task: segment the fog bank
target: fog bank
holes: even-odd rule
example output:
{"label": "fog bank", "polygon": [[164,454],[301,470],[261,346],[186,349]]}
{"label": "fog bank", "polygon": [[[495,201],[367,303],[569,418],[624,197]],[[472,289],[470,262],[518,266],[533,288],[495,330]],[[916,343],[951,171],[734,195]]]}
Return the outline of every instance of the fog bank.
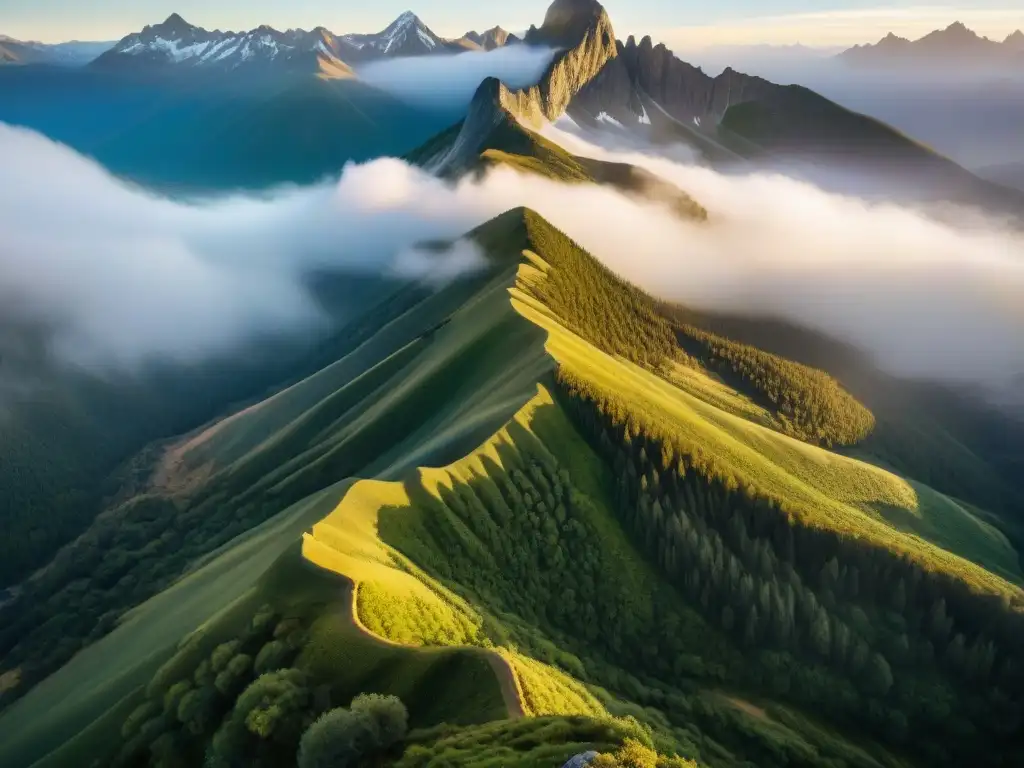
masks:
{"label": "fog bank", "polygon": [[604,149],[587,140],[575,126],[564,122],[546,129],[546,135],[575,153],[642,166],[686,190],[710,211],[707,226],[672,225],[669,230],[633,229],[631,242],[615,249],[581,232],[581,242],[590,243],[606,264],[657,295],[706,309],[785,318],[848,341],[873,354],[881,366],[897,374],[987,385],[1000,390],[1011,387],[1014,377],[1024,374],[1024,234],[974,211],[944,210],[942,223],[912,209],[825,192],[808,183],[773,174],[723,175],[702,167],[674,162],[655,154]]}
{"label": "fog bank", "polygon": [[224,352],[259,333],[293,333],[327,321],[308,292],[304,275],[321,270],[400,276],[437,286],[479,268],[485,260],[472,243],[460,242],[443,254],[418,243],[455,239],[489,218],[519,205],[532,207],[613,269],[656,295],[704,309],[781,317],[819,330],[869,351],[881,366],[897,374],[979,384],[1001,393],[1024,368],[1024,235],[977,215],[939,222],[909,209],[824,192],[810,184],[777,175],[724,176],[708,169],[636,151],[603,149],[557,126],[546,129],[547,135],[578,153],[639,165],[678,185],[710,210],[708,223],[683,222],[666,207],[595,185],[567,185],[502,169],[451,186],[394,158],[347,166],[335,181],[310,188],[284,188],[262,195],[238,195],[192,204],[166,200],[120,183],[95,164],[35,133],[0,126],[0,164],[6,175],[0,194],[0,300],[6,309],[52,326],[52,352],[77,362],[123,366],[154,358],[189,360]]}
{"label": "fog bank", "polygon": [[431,108],[465,108],[482,81],[489,77],[497,77],[513,89],[523,88],[536,84],[554,56],[555,49],[514,44],[489,51],[472,51],[460,54],[388,59],[360,66],[356,72],[361,80],[414,105]]}

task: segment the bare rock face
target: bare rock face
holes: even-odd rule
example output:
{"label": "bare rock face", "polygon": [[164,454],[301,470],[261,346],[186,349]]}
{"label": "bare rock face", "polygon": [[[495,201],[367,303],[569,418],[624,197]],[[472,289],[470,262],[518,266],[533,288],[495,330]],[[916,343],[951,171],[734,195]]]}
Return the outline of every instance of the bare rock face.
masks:
{"label": "bare rock face", "polygon": [[599,754],[595,751],[590,751],[578,754],[573,757],[562,766],[562,768],[584,768],[592,763],[592,762]]}
{"label": "bare rock face", "polygon": [[614,32],[606,10],[595,0],[556,0],[547,12],[543,26],[539,28],[532,27],[525,40],[526,44],[552,46],[560,49],[537,85],[517,92],[505,90],[500,94],[499,103],[515,117],[530,125],[537,125],[542,119],[553,120],[562,115],[576,95],[601,72],[607,63],[618,56]]}
{"label": "bare rock face", "polygon": [[652,98],[670,115],[681,122],[690,123],[696,120],[712,124],[718,122],[730,106],[748,101],[771,100],[780,87],[758,77],[749,76],[728,68],[714,79],[700,69],[681,60],[662,44],[654,46],[650,37],[644,37],[638,45],[631,36],[623,48],[621,58],[632,82],[638,89]]}
{"label": "bare rock face", "polygon": [[519,40],[499,26],[493,28],[485,31],[480,37],[480,44],[483,49],[489,51],[504,46],[509,43],[511,37],[514,41]]}
{"label": "bare rock face", "polygon": [[473,161],[494,130],[507,121],[518,121],[527,126],[538,127],[546,120],[554,120],[564,113],[575,96],[619,55],[611,23],[603,7],[595,0],[555,0],[547,13],[542,28],[531,27],[523,42],[528,45],[553,47],[559,49],[537,85],[514,92],[495,78],[488,78],[478,87],[457,136],[427,167],[436,172],[449,172]]}

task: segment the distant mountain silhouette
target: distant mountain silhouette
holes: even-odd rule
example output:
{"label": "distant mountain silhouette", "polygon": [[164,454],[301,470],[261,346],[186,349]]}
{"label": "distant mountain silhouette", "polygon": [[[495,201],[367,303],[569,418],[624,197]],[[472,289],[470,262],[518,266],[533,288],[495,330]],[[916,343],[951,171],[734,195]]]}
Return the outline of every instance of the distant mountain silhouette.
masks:
{"label": "distant mountain silhouette", "polygon": [[113,46],[114,42],[72,41],[54,44],[43,43],[36,41],[22,41],[0,34],[0,65],[19,65],[40,64],[72,67],[85,65]]}
{"label": "distant mountain silhouette", "polygon": [[839,54],[839,59],[849,65],[860,68],[897,69],[937,69],[954,68],[958,70],[980,68],[1024,68],[1024,32],[1018,30],[1000,42],[979,35],[960,22],[955,22],[945,29],[934,31],[915,41],[890,33],[875,44],[858,45]]}

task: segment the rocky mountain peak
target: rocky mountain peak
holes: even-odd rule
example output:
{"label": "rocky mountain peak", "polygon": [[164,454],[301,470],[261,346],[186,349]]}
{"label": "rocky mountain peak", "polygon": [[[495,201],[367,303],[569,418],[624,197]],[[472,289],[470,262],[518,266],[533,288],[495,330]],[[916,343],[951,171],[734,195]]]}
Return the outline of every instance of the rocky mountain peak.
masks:
{"label": "rocky mountain peak", "polygon": [[498,25],[485,31],[480,37],[480,44],[487,50],[492,50],[505,45],[509,41],[510,33]]}
{"label": "rocky mountain peak", "polygon": [[930,45],[944,48],[965,47],[973,48],[980,44],[987,44],[991,42],[981,37],[961,22],[957,21],[942,30],[938,30],[927,35],[917,42],[918,45]]}
{"label": "rocky mountain peak", "polygon": [[197,29],[195,26],[189,23],[181,16],[177,13],[172,13],[165,21],[160,24],[152,26],[152,30],[159,33],[169,39],[174,39],[190,33]]}
{"label": "rocky mountain peak", "polygon": [[580,44],[589,33],[595,30],[611,32],[611,41],[615,39],[610,20],[603,6],[596,0],[555,0],[549,8],[539,32],[546,44],[555,45],[574,46]]}
{"label": "rocky mountain peak", "polygon": [[474,98],[474,105],[482,109],[494,109],[495,105],[523,122],[535,124],[544,119],[553,120],[562,115],[575,95],[600,73],[607,63],[618,56],[615,35],[604,7],[595,0],[554,0],[540,28],[532,27],[526,38],[527,44],[552,46],[559,49],[538,85],[514,93],[498,83],[487,81],[481,84]]}
{"label": "rocky mountain peak", "polygon": [[619,56],[615,36],[604,8],[594,0],[555,0],[547,13],[542,28],[531,27],[525,39],[526,44],[551,46],[558,49],[537,85],[514,92],[496,78],[487,78],[479,86],[470,105],[460,131],[448,150],[438,161],[438,168],[456,167],[468,158],[474,157],[493,130],[503,123],[517,121],[536,128],[545,120],[553,120],[564,114],[573,98],[604,71]]}
{"label": "rocky mountain peak", "polygon": [[406,11],[401,14],[385,29],[385,33],[392,33],[413,26],[425,26],[416,14],[411,11]]}

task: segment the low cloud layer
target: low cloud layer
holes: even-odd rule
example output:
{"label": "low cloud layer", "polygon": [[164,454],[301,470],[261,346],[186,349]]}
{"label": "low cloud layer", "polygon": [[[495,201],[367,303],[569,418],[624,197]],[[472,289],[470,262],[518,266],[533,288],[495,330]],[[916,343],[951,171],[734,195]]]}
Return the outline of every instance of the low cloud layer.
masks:
{"label": "low cloud layer", "polygon": [[436,108],[465,108],[481,82],[488,77],[496,77],[514,89],[526,87],[537,83],[554,56],[554,49],[517,44],[499,48],[489,52],[474,51],[453,55],[388,59],[358,67],[358,75],[361,80],[412,104]]}
{"label": "low cloud layer", "polygon": [[632,241],[613,248],[579,231],[581,241],[592,246],[606,264],[657,295],[707,309],[786,318],[850,342],[873,354],[882,366],[897,374],[987,385],[1003,390],[1024,372],[1024,234],[973,212],[946,212],[943,223],[907,208],[823,192],[814,186],[779,175],[726,176],[698,166],[675,163],[655,155],[605,150],[587,141],[572,125],[547,128],[547,135],[578,154],[632,163],[650,170],[686,190],[709,210],[710,220],[706,226],[671,225],[660,231],[650,226],[631,229]]}
{"label": "low cloud layer", "polygon": [[456,238],[481,222],[517,205],[531,206],[582,244],[611,268],[659,296],[701,308],[788,318],[871,351],[881,365],[894,373],[1003,388],[1024,370],[1024,236],[976,215],[959,223],[940,223],[908,209],[826,193],[810,185],[777,175],[729,176],[644,153],[604,150],[558,127],[547,128],[548,135],[577,153],[635,163],[679,185],[710,210],[709,223],[682,222],[667,208],[594,185],[566,185],[504,169],[452,186],[392,158],[346,167],[334,183],[184,205],[122,185],[93,163],[33,133],[0,126],[0,163],[7,181],[0,190],[0,303],[24,317],[45,319],[55,330],[55,351],[78,361],[129,364],[152,357],[187,359],[223,352],[256,333],[300,330],[325,321],[306,289],[305,274],[323,269],[398,276],[442,283],[481,266],[484,257],[465,241],[441,255],[417,243]]}
{"label": "low cloud layer", "polygon": [[20,317],[49,329],[55,353],[79,363],[134,364],[156,356],[188,361],[227,351],[256,334],[285,332],[328,322],[306,290],[304,276],[318,269],[392,275],[438,283],[477,267],[482,259],[464,243],[449,253],[405,252],[421,240],[456,236],[477,219],[436,209],[430,201],[446,190],[442,183],[414,171],[397,159],[347,167],[338,182],[304,189],[282,189],[263,196],[232,196],[193,205],[160,198],[119,182],[97,165],[37,134],[0,124],[0,163],[6,180],[0,189],[0,303]]}

